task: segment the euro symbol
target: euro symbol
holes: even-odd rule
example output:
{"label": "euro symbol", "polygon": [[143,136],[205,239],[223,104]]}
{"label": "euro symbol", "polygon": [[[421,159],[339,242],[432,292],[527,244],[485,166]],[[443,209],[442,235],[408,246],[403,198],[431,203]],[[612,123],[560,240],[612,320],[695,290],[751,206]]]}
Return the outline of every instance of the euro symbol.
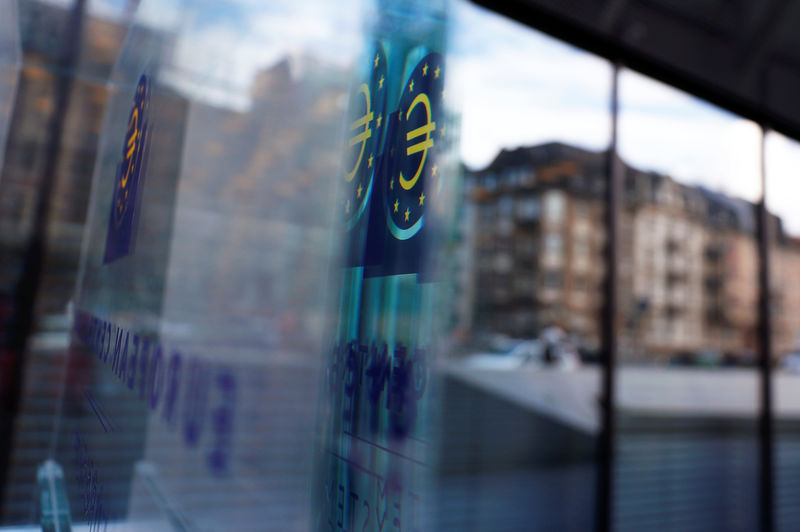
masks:
{"label": "euro symbol", "polygon": [[428,149],[433,148],[434,142],[430,135],[436,128],[436,123],[431,121],[431,108],[429,99],[426,93],[419,93],[412,102],[406,114],[406,121],[415,107],[420,103],[424,106],[426,114],[426,123],[423,125],[408,132],[405,140],[410,141],[425,134],[425,139],[415,144],[408,146],[406,152],[407,156],[422,151],[422,157],[415,174],[410,180],[405,178],[401,172],[399,177],[399,181],[404,190],[408,190],[414,187],[422,172],[426,159]]}
{"label": "euro symbol", "polygon": [[364,94],[366,106],[365,113],[362,117],[353,122],[350,127],[351,131],[363,127],[365,128],[356,135],[351,138],[348,145],[351,147],[361,143],[360,153],[352,170],[346,173],[345,178],[347,182],[352,181],[359,167],[364,154],[366,142],[372,135],[372,130],[368,127],[373,118],[373,113],[370,109],[370,93],[369,88],[366,83],[362,83],[357,94]]}
{"label": "euro symbol", "polygon": [[136,149],[136,143],[138,135],[139,121],[139,115],[138,108],[134,107],[129,120],[128,133],[132,133],[127,140],[126,144],[127,148],[127,153],[124,154],[125,161],[127,161],[127,165],[126,170],[120,182],[121,188],[125,188],[127,184],[132,164],[133,164],[131,160]]}

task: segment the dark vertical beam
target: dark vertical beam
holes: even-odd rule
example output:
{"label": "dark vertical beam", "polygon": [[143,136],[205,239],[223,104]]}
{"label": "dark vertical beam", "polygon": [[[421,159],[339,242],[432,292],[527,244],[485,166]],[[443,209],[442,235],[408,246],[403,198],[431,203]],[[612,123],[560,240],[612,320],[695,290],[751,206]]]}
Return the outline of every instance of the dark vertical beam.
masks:
{"label": "dark vertical beam", "polygon": [[613,512],[615,436],[616,432],[614,411],[615,399],[614,379],[616,370],[616,357],[618,342],[618,334],[616,314],[617,308],[618,281],[617,268],[619,253],[618,248],[619,218],[621,206],[622,167],[617,151],[618,103],[618,87],[620,64],[614,63],[610,104],[611,136],[607,155],[606,210],[605,224],[607,233],[605,262],[606,268],[606,279],[604,285],[604,309],[602,320],[602,377],[600,402],[601,414],[601,432],[598,444],[598,474],[596,512],[597,516],[596,523],[598,532],[609,532],[612,528]]}
{"label": "dark vertical beam", "polygon": [[759,261],[759,297],[758,308],[759,312],[758,333],[760,392],[759,438],[760,470],[760,506],[761,528],[762,532],[771,532],[775,529],[774,516],[774,439],[773,434],[774,428],[772,390],[772,324],[770,308],[771,299],[770,282],[770,230],[769,215],[766,205],[766,180],[765,142],[766,130],[761,127],[760,164],[762,195],[757,207],[757,233]]}
{"label": "dark vertical beam", "polygon": [[20,405],[28,340],[35,327],[35,310],[39,285],[45,257],[53,189],[59,164],[66,118],[75,70],[79,57],[86,0],[74,0],[72,10],[67,13],[68,21],[67,28],[63,35],[63,53],[54,70],[56,74],[53,111],[46,130],[46,148],[35,208],[32,231],[23,256],[22,272],[15,288],[12,324],[7,345],[11,356],[9,387],[0,397],[0,523],[3,517],[4,490],[13,447],[15,421]]}

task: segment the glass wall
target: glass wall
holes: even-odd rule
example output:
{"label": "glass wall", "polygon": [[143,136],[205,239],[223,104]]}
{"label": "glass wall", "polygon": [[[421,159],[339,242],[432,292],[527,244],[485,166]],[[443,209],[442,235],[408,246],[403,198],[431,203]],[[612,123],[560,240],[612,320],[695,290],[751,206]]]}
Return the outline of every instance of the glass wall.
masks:
{"label": "glass wall", "polygon": [[[462,0],[435,2],[389,0],[288,3],[245,0],[12,0],[0,5],[0,529],[73,524],[77,529],[580,531],[596,529],[608,509],[613,530],[759,530],[759,356],[760,351],[758,204],[761,199],[761,133],[757,125]],[[767,186],[778,519],[781,530],[795,530],[795,379],[798,335],[792,171],[800,155],[796,142],[772,133],[766,139]],[[605,376],[612,376],[614,423],[604,423]],[[617,239],[610,238],[611,213],[618,222]],[[603,452],[605,441],[614,441],[613,460]],[[622,197],[608,200],[616,178]],[[611,104],[616,81],[620,113]]]}
{"label": "glass wall", "polygon": [[616,432],[615,527],[619,530],[755,530],[758,522],[758,475],[757,416],[759,407],[756,369],[758,272],[755,202],[760,201],[759,130],[755,125],[635,73],[624,70],[620,78],[620,155],[625,163],[621,212],[619,262],[619,370],[617,374]]}
{"label": "glass wall", "polygon": [[[53,428],[57,417],[70,322],[67,307],[74,290],[91,179],[108,92],[105,83],[121,46],[127,28],[121,20],[83,17],[92,4],[27,0],[13,0],[0,5],[0,76],[0,143],[2,167],[0,182],[0,345],[2,381],[0,385],[0,474],[5,480],[0,482],[2,523],[37,522],[39,513],[31,496],[35,487],[37,466],[52,454]],[[9,70],[9,60],[18,66]]]}
{"label": "glass wall", "polygon": [[800,400],[798,396],[798,353],[800,346],[800,323],[797,312],[800,301],[800,249],[797,238],[800,232],[793,199],[798,192],[795,175],[796,164],[800,161],[800,146],[797,142],[777,133],[769,132],[765,139],[766,201],[769,214],[768,221],[770,275],[770,309],[772,322],[773,378],[773,405],[775,421],[775,460],[774,469],[776,488],[777,530],[794,530],[800,522],[795,502],[800,471],[800,438],[798,430],[798,419]]}
{"label": "glass wall", "polygon": [[443,369],[438,497],[441,511],[436,530],[590,530],[595,517],[597,439],[601,426],[597,403],[604,273],[605,151],[609,144],[611,68],[605,61],[557,42],[486,11],[461,4],[454,12],[450,82],[461,120],[460,155],[464,165],[463,201],[459,209],[453,270],[450,276],[455,296],[448,340],[448,356]]}
{"label": "glass wall", "polygon": [[[4,154],[7,135],[11,121],[11,117],[18,76],[21,51],[20,50],[19,33],[16,23],[17,17],[17,6],[15,0],[5,3],[0,9],[0,62],[0,153]],[[4,160],[0,155],[0,169]]]}
{"label": "glass wall", "polygon": [[[67,402],[80,406],[62,414],[58,436],[66,476],[91,475],[91,483],[68,485],[73,519],[94,524],[124,520],[143,529],[171,529],[176,522],[187,528],[254,530],[307,530],[311,525],[310,479],[312,474],[320,354],[325,348],[327,281],[332,263],[331,225],[337,206],[333,201],[343,139],[341,128],[358,40],[354,9],[333,10],[331,5],[282,6],[277,3],[142,1],[111,76],[112,98],[106,115],[74,308],[74,349],[70,355]],[[324,37],[339,33],[347,37],[331,48]]]}

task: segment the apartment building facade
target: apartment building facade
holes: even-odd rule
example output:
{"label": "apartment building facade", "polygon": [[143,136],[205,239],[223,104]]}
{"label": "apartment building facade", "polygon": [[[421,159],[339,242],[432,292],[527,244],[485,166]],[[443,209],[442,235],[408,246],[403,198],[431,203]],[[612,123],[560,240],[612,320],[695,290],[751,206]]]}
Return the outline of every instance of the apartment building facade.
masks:
{"label": "apartment building facade", "polygon": [[[606,236],[604,217],[605,154],[558,143],[502,151],[489,166],[468,175],[470,201],[476,213],[470,243],[474,248],[475,274],[474,320],[478,329],[500,331],[514,337],[536,337],[544,327],[559,326],[580,346],[591,351],[599,346],[605,272],[601,265]],[[754,360],[758,322],[758,272],[755,205],[702,187],[683,185],[667,175],[641,171],[623,163],[624,173],[623,208],[620,213],[619,301],[620,355],[623,361],[664,362],[688,355],[726,356],[731,363]],[[795,309],[800,309],[800,244],[784,234],[778,219],[774,217],[776,241],[773,263],[776,319],[776,356],[794,350],[800,326]]]}

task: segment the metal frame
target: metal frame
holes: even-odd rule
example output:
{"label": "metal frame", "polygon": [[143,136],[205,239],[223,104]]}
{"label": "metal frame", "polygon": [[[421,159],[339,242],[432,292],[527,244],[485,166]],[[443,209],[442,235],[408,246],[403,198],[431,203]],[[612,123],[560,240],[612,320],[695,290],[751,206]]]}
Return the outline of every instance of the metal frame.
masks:
{"label": "metal frame", "polygon": [[605,200],[606,204],[605,222],[607,235],[605,259],[606,263],[606,277],[604,285],[604,310],[602,320],[602,373],[600,405],[601,411],[601,431],[598,443],[598,486],[596,496],[596,525],[599,532],[609,532],[613,526],[614,459],[616,442],[615,408],[615,391],[616,357],[618,345],[618,321],[616,317],[618,286],[617,268],[619,253],[619,207],[621,203],[622,167],[617,148],[618,117],[619,111],[619,78],[620,64],[613,65],[612,78],[612,88],[609,102],[611,119],[610,141],[607,155]]}
{"label": "metal frame", "polygon": [[771,281],[770,276],[769,215],[766,205],[766,174],[765,145],[766,129],[762,126],[760,144],[760,166],[762,194],[757,206],[757,235],[759,274],[759,292],[758,296],[759,316],[758,332],[760,392],[759,433],[759,455],[760,463],[759,494],[761,525],[763,532],[772,532],[775,528],[774,485],[774,416],[772,396],[772,366],[773,352],[771,331],[772,327],[770,308],[770,291]]}

